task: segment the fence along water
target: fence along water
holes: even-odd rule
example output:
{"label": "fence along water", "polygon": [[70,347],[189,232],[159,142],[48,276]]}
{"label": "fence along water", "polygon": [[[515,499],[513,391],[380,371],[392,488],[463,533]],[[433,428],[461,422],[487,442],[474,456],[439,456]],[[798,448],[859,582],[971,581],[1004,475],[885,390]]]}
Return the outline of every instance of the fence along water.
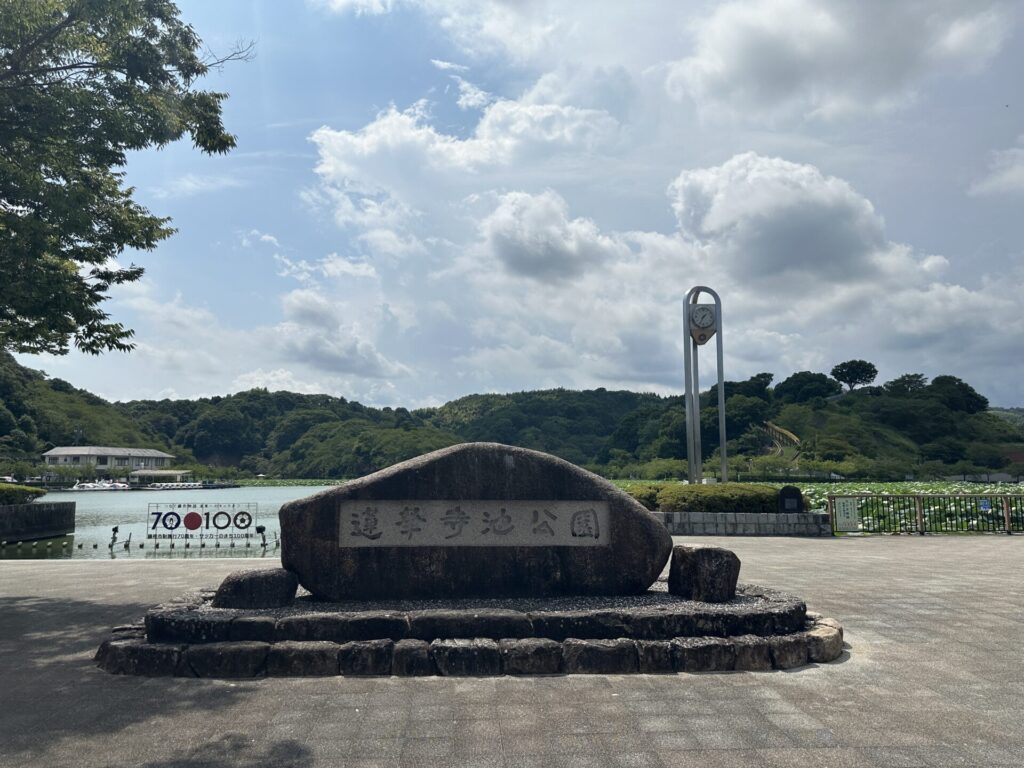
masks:
{"label": "fence along water", "polygon": [[935,533],[978,532],[1003,533],[1024,532],[1024,495],[988,494],[911,494],[901,495],[849,494],[845,495],[828,495],[828,507],[834,532],[887,533]]}

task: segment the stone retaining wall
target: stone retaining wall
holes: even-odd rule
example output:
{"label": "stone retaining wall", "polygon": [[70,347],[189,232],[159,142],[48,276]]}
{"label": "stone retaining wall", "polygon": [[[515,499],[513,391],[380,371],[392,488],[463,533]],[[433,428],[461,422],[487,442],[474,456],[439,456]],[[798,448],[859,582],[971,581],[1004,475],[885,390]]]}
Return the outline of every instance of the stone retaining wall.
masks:
{"label": "stone retaining wall", "polygon": [[529,611],[489,608],[293,612],[289,609],[211,609],[212,590],[192,593],[148,612],[143,621],[115,628],[94,657],[102,669],[115,674],[227,678],[273,676],[366,675],[532,675],[545,674],[691,672],[788,669],[809,663],[833,661],[843,653],[841,624],[809,612],[799,598],[752,585],[741,585],[731,603],[711,604],[680,600],[674,605],[653,605],[600,609]]}
{"label": "stone retaining wall", "polygon": [[700,512],[670,512],[654,511],[653,515],[664,524],[672,535],[708,535],[727,536],[732,535],[755,536],[832,536],[831,520],[826,512],[771,513],[722,513]]}
{"label": "stone retaining wall", "polygon": [[115,628],[114,636],[102,643],[95,657],[99,667],[113,674],[156,676],[231,678],[318,676],[464,676],[766,671],[833,661],[842,654],[842,627],[832,619],[811,619],[802,631],[776,636],[684,637],[661,640],[637,640],[630,638],[588,639],[568,638],[561,642],[543,638],[449,638],[430,641],[384,639],[338,643],[327,641],[226,641],[191,645],[147,642],[141,627]]}
{"label": "stone retaining wall", "polygon": [[34,540],[62,536],[75,531],[75,502],[36,502],[27,504],[11,505],[0,505],[0,541],[13,542]]}

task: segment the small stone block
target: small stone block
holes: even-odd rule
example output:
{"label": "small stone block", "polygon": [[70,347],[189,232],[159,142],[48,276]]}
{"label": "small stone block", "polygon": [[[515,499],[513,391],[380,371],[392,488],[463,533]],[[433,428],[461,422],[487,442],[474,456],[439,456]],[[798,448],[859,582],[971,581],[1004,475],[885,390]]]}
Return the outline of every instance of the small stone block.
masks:
{"label": "small stone block", "polygon": [[367,676],[390,675],[392,666],[393,641],[384,639],[365,641],[357,641],[346,643],[340,646],[339,652],[340,668],[342,674],[352,676]]}
{"label": "small stone block", "polygon": [[403,639],[394,644],[392,658],[392,674],[398,676],[430,676],[437,673],[430,655],[429,645],[426,641],[411,639]]}
{"label": "small stone block", "polygon": [[324,614],[311,614],[304,617],[305,635],[302,639],[314,641],[326,641],[340,643],[351,641],[350,615],[345,613],[326,613]]}
{"label": "small stone block", "polygon": [[116,626],[111,629],[111,633],[112,639],[127,639],[135,637],[145,637],[145,626],[143,621],[138,623]]}
{"label": "small stone block", "polygon": [[169,642],[208,643],[228,640],[230,625],[235,615],[231,612],[198,611],[186,609],[184,610],[157,610],[148,612],[145,617],[146,636],[152,642]]}
{"label": "small stone block", "polygon": [[627,634],[626,616],[621,612],[608,610],[596,610],[594,611],[565,611],[539,612],[529,614],[536,636],[560,641],[570,638],[605,639],[621,638]]}
{"label": "small stone block", "polygon": [[843,648],[843,641],[841,633],[837,629],[822,624],[806,632],[808,658],[812,662],[826,663],[834,660],[841,655]]}
{"label": "small stone block", "polygon": [[497,675],[501,674],[501,660],[498,643],[490,639],[438,639],[430,643],[430,654],[439,673],[444,676],[476,676]]}
{"label": "small stone block", "polygon": [[713,637],[701,637],[699,638],[678,638],[672,641],[673,649],[673,657],[676,671],[695,672],[707,672],[730,671],[735,668],[735,648],[728,639]]}
{"label": "small stone block", "polygon": [[264,673],[269,647],[267,643],[251,641],[223,642],[203,644],[190,646],[185,654],[185,662],[197,676],[203,678],[252,678]]}
{"label": "small stone block", "polygon": [[698,633],[698,615],[691,611],[678,611],[667,609],[651,608],[653,609],[639,609],[627,615],[627,630],[623,635],[637,639],[660,640],[669,640],[675,637],[686,636],[692,636]]}
{"label": "small stone block", "polygon": [[770,634],[779,635],[785,635],[802,631],[806,624],[806,606],[802,602],[795,605],[771,610],[767,615],[771,618],[773,630]]}
{"label": "small stone block", "polygon": [[694,612],[695,629],[689,636],[701,637],[699,636],[723,637],[728,636],[731,632],[732,617],[728,614],[723,612],[703,611]]}
{"label": "small stone block", "polygon": [[777,669],[789,669],[806,665],[808,661],[808,643],[802,632],[788,635],[775,636],[767,638],[773,665]]}
{"label": "small stone block", "polygon": [[512,610],[493,609],[476,611],[430,610],[409,612],[409,637],[429,641],[437,639],[464,638],[485,638],[494,639],[528,637],[534,635],[533,626],[528,616],[524,613]]}
{"label": "small stone block", "polygon": [[317,618],[315,614],[288,616],[277,620],[275,630],[275,641],[300,641],[311,640],[311,630],[312,622]]}
{"label": "small stone block", "polygon": [[267,674],[271,676],[292,677],[317,676],[331,676],[339,674],[339,644],[325,641],[298,642],[294,641],[284,641],[270,646],[267,657]]}
{"label": "small stone block", "polygon": [[636,646],[633,640],[623,638],[598,640],[567,639],[562,645],[563,667],[566,674],[620,674],[637,672],[639,665]]}
{"label": "small stone block", "polygon": [[561,644],[553,640],[538,638],[527,638],[525,639],[504,639],[499,642],[499,649],[504,673],[511,675],[535,675],[558,674],[562,668],[562,651]]}
{"label": "small stone block", "polygon": [[731,638],[734,647],[735,657],[735,670],[740,671],[769,671],[773,668],[770,650],[766,639],[755,635],[743,635]]}
{"label": "small stone block", "polygon": [[101,669],[114,674],[154,676],[171,676],[175,674],[184,646],[158,643],[148,643],[142,638],[118,638],[104,641],[96,653],[95,660]]}
{"label": "small stone block", "polygon": [[236,571],[228,575],[221,584],[212,600],[212,606],[216,608],[249,609],[273,608],[290,606],[294,601],[298,586],[297,575],[283,568]]}
{"label": "small stone block", "polygon": [[688,599],[706,602],[727,602],[735,597],[736,586],[740,570],[740,559],[731,551],[716,547],[688,547],[679,545],[673,548],[668,584],[670,593]]}
{"label": "small stone block", "polygon": [[639,669],[640,673],[666,673],[675,671],[671,640],[637,640],[635,643],[638,655]]}
{"label": "small stone block", "polygon": [[276,619],[270,616],[239,616],[232,621],[229,628],[229,641],[246,641],[251,640],[269,642],[273,642],[275,638],[276,624]]}
{"label": "small stone block", "polygon": [[841,623],[837,619],[825,617],[818,620],[818,624],[836,629],[839,633],[840,639],[844,639],[844,631]]}
{"label": "small stone block", "polygon": [[369,611],[352,615],[347,620],[348,641],[388,639],[395,641],[405,638],[409,631],[409,622],[404,614],[390,611]]}

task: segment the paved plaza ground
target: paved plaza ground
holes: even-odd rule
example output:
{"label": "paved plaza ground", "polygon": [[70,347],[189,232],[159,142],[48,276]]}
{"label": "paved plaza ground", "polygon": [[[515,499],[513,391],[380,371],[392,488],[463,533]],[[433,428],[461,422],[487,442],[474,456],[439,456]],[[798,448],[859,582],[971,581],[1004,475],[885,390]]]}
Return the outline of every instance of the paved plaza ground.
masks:
{"label": "paved plaza ground", "polygon": [[1024,536],[913,536],[840,539],[700,538],[695,541],[733,548],[743,561],[741,580],[795,592],[814,610],[843,621],[849,651],[836,663],[787,672],[475,679],[433,678],[217,680],[116,677],[95,669],[91,656],[110,626],[138,619],[147,608],[191,588],[215,586],[227,572],[254,564],[237,560],[115,561],[0,561],[0,766],[145,766],[149,768],[303,766],[536,766],[540,767],[769,766],[851,767],[856,766],[1024,766]]}

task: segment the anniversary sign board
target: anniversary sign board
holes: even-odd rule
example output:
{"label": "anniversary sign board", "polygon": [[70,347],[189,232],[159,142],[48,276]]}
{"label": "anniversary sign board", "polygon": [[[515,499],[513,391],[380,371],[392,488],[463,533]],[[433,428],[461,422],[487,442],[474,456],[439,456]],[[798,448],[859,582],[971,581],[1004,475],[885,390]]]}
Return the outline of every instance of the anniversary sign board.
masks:
{"label": "anniversary sign board", "polygon": [[302,500],[281,507],[282,565],[297,574],[302,585],[324,599],[353,599],[580,594],[629,594],[645,591],[661,572],[671,551],[671,537],[643,506],[602,478],[548,454],[493,443],[469,443],[428,454]]}

